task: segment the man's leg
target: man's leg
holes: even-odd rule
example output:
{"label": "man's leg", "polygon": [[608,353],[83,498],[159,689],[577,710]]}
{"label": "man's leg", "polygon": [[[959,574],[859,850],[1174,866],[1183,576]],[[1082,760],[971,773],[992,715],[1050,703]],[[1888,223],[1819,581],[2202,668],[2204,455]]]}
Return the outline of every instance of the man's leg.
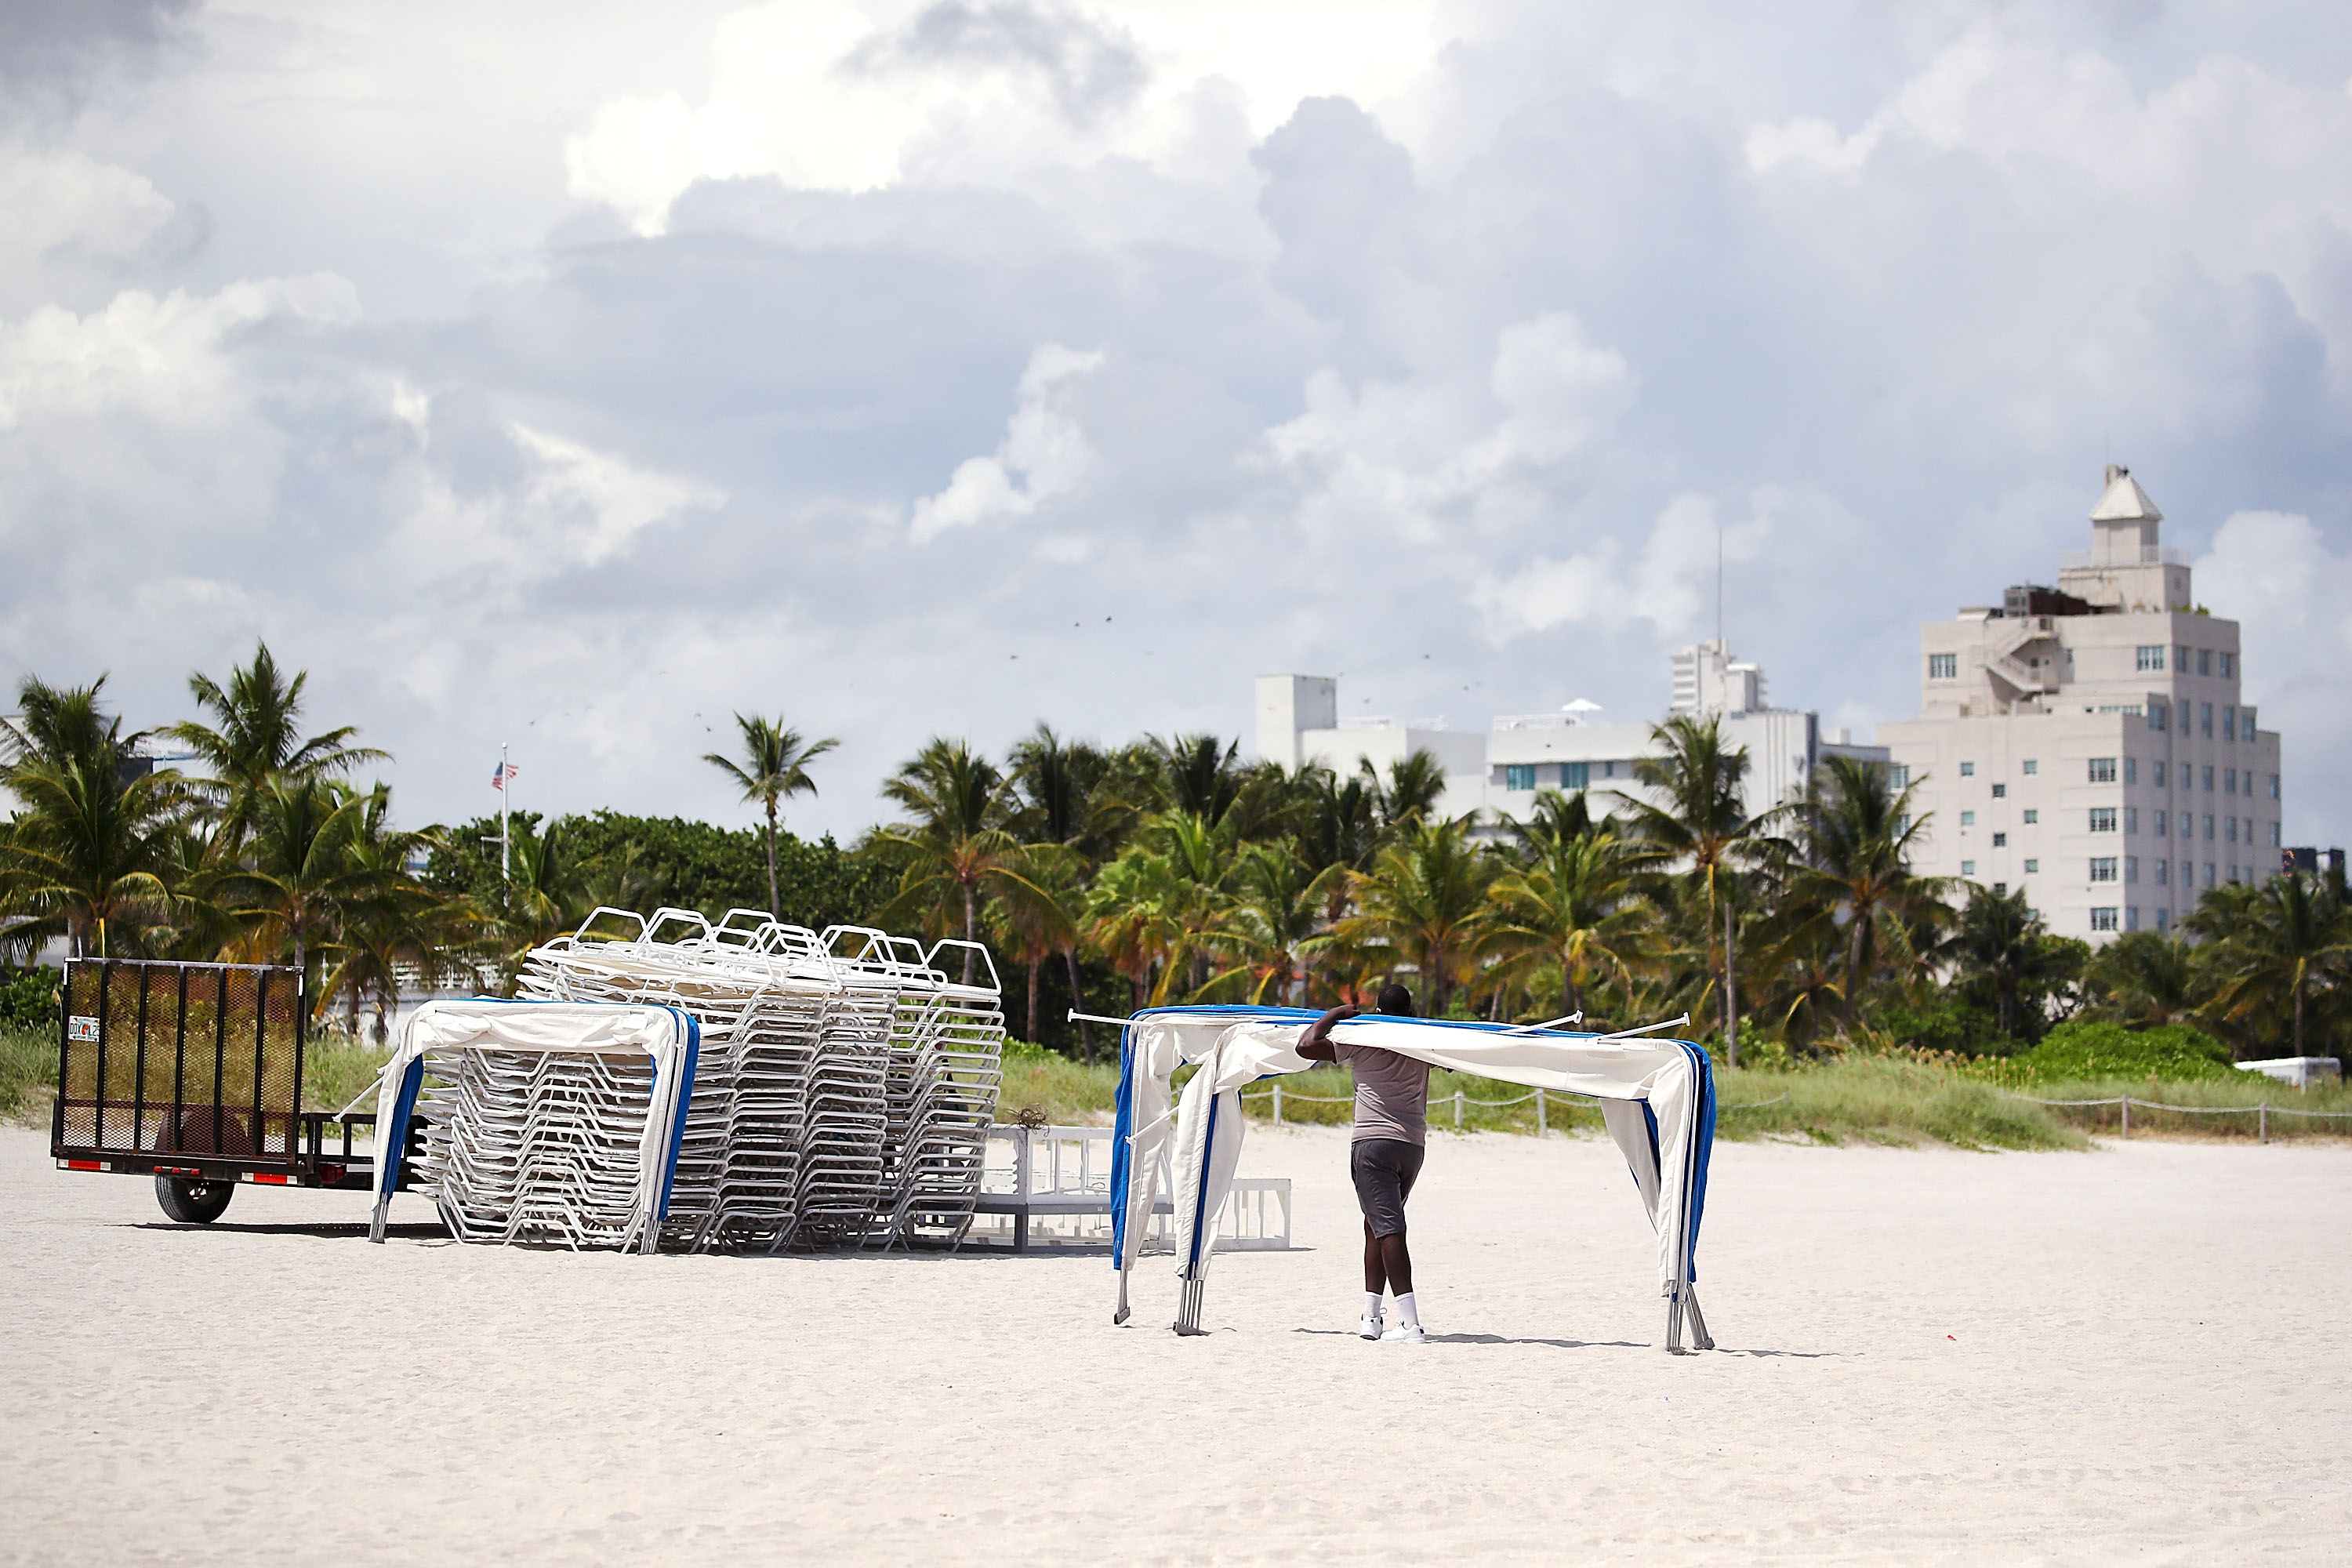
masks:
{"label": "man's leg", "polygon": [[1368,1219],[1364,1225],[1364,1288],[1369,1297],[1378,1298],[1386,1289],[1389,1278],[1382,1238],[1375,1237]]}
{"label": "man's leg", "polygon": [[[1401,1232],[1377,1238],[1375,1245],[1381,1259],[1379,1266],[1390,1289],[1396,1297],[1402,1298],[1413,1292],[1412,1268],[1405,1233]],[[1370,1261],[1371,1249],[1368,1249],[1367,1278],[1369,1289],[1374,1288],[1369,1283],[1374,1267]]]}

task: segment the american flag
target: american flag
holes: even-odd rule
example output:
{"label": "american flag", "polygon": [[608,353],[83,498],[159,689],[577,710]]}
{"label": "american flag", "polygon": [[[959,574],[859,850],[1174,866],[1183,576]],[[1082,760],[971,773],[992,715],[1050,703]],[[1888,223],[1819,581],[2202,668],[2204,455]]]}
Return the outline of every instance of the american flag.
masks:
{"label": "american flag", "polygon": [[507,781],[519,775],[520,769],[518,765],[503,761],[494,772],[492,783],[494,788],[501,791],[505,789]]}

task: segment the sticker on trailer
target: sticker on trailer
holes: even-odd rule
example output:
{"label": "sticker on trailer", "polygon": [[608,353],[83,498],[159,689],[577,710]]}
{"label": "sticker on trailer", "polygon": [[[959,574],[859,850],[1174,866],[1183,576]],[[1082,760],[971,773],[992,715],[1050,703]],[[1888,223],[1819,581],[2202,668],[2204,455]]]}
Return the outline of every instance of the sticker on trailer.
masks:
{"label": "sticker on trailer", "polygon": [[100,1037],[100,1021],[96,1017],[76,1016],[68,1017],[68,1037],[70,1041],[76,1042],[97,1043]]}

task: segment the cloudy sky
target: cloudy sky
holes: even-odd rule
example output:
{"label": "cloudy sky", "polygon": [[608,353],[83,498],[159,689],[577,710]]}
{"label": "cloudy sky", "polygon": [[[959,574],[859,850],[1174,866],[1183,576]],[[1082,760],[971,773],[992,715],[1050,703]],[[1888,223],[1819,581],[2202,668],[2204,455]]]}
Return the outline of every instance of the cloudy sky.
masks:
{"label": "cloudy sky", "polygon": [[1255,673],[1336,673],[1344,709],[1471,727],[1585,696],[1628,720],[1664,710],[1670,647],[1711,632],[1718,530],[1735,648],[1767,666],[1774,699],[1863,730],[1917,706],[1916,624],[2053,572],[2055,552],[2084,546],[2103,460],[2129,463],[2197,560],[2199,598],[2245,623],[2247,692],[2284,733],[2291,840],[2352,837],[2352,13],[2336,1],[1509,4],[777,0],[774,4],[10,1],[0,12],[0,674],[84,682],[100,673],[135,723],[188,717],[188,671],[222,672],[260,637],[312,674],[314,711],[391,749],[406,821],[485,812],[499,742],[513,743],[523,805],[748,817],[699,758],[753,709],[843,741],[793,822],[848,834],[880,816],[877,780],[933,733],[1001,748],[1039,719],[1094,737],[1248,725]]}

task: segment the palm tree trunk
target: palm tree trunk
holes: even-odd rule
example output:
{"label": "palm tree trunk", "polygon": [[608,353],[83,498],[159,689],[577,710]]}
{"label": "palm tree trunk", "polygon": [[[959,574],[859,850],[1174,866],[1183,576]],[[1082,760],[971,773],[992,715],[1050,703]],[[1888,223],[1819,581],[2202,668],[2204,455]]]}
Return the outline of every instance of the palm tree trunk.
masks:
{"label": "palm tree trunk", "polygon": [[[963,931],[965,942],[970,943],[975,940],[976,925],[976,901],[974,886],[967,881],[962,888],[964,912]],[[972,983],[973,975],[974,954],[971,947],[965,946],[962,968],[962,984],[969,985]]]}
{"label": "palm tree trunk", "polygon": [[1041,961],[1033,955],[1027,963],[1027,1044],[1035,1045],[1039,1040],[1039,989]]}
{"label": "palm tree trunk", "polygon": [[1736,983],[1735,914],[1730,902],[1727,899],[1724,911],[1725,970],[1725,1032],[1727,1067],[1737,1068],[1738,1016]]}
{"label": "palm tree trunk", "polygon": [[770,897],[770,914],[781,921],[781,911],[776,857],[776,840],[778,819],[774,797],[771,795],[766,802],[766,856]]}
{"label": "palm tree trunk", "polygon": [[[1063,950],[1069,975],[1072,1008],[1083,1014],[1085,1006],[1080,994],[1079,971],[1074,947]],[[1082,1016],[1078,1021],[1083,1062],[1089,1067],[1095,1063],[1095,1054],[1087,1023]]]}

